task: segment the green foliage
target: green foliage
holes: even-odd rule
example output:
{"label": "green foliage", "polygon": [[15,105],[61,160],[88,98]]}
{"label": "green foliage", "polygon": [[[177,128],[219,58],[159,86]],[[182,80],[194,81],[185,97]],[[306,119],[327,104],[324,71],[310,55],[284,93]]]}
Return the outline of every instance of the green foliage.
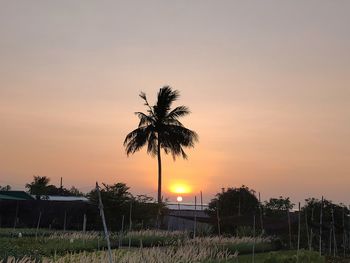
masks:
{"label": "green foliage", "polygon": [[280,216],[286,214],[287,209],[288,210],[291,210],[294,206],[294,204],[290,201],[289,197],[285,198],[281,196],[278,198],[270,198],[270,200],[265,202],[263,206],[263,209],[266,216]]}
{"label": "green foliage", "polygon": [[255,191],[244,185],[238,188],[229,188],[220,193],[217,193],[215,198],[210,201],[209,206],[209,212],[216,216],[217,204],[219,209],[219,214],[221,217],[237,215],[251,215],[257,210],[259,203],[255,195]]}
{"label": "green foliage", "polygon": [[46,199],[48,195],[72,196],[83,196],[84,194],[77,189],[73,185],[70,190],[67,189],[63,187],[62,188],[58,188],[54,185],[49,184],[50,180],[51,179],[45,176],[35,176],[34,175],[33,180],[31,183],[27,183],[25,186],[28,190],[29,193],[36,196],[36,199]]}
{"label": "green foliage", "polygon": [[25,186],[28,190],[30,194],[35,195],[37,199],[40,199],[41,196],[45,196],[48,195],[48,189],[49,189],[48,185],[50,180],[48,177],[44,176],[34,176],[33,180],[31,183],[27,183]]}
{"label": "green foliage", "polygon": [[9,185],[1,186],[0,184],[0,191],[10,191],[11,190],[11,186]]}
{"label": "green foliage", "polygon": [[[165,205],[153,202],[153,198],[143,195],[135,197],[129,192],[129,187],[123,183],[117,183],[112,185],[104,184],[100,189],[101,197],[104,208],[108,229],[113,230],[120,230],[122,226],[122,219],[124,215],[124,230],[129,229],[130,225],[130,208],[131,210],[131,219],[132,229],[139,229],[147,227],[153,227],[156,225],[156,221],[162,214],[166,212]],[[98,196],[95,189],[88,194],[89,199],[98,206]]]}
{"label": "green foliage", "polygon": [[[334,219],[336,227],[341,227],[343,224],[343,213],[344,215],[345,226],[348,226],[348,221],[347,219],[350,214],[350,210],[343,204],[334,204],[331,200],[324,199],[323,202],[323,209],[322,207],[323,219],[324,225],[329,225],[332,220],[332,209],[333,211]],[[310,198],[305,200],[306,204],[302,209],[304,219],[305,217],[306,212],[308,216],[308,222],[319,222],[322,201],[318,199],[314,198]],[[312,221],[312,219],[312,212],[314,217]]]}
{"label": "green foliage", "polygon": [[[223,189],[223,192],[216,194],[216,197],[209,202],[208,214],[212,217],[213,221],[217,221],[217,209],[219,209],[219,213],[221,228],[221,233],[228,233],[235,234],[235,226],[233,221],[228,217],[239,216],[251,216],[258,211],[259,202],[255,195],[255,191],[244,185],[238,188],[233,188]],[[213,226],[217,228],[217,223]]]}
{"label": "green foliage", "polygon": [[70,252],[89,251],[93,251],[106,246],[104,239],[91,239],[87,240],[79,239],[75,240],[71,243],[69,239],[68,240],[56,239],[45,238],[41,237],[37,239],[34,237],[24,237],[20,238],[0,238],[0,259],[3,259],[12,256],[16,258],[21,258],[25,256],[40,260],[44,256],[63,255]]}
{"label": "green foliage", "polygon": [[241,237],[253,236],[254,235],[254,231],[253,227],[249,226],[238,226],[236,229],[236,236]]}
{"label": "green foliage", "polygon": [[301,250],[300,252],[299,250],[299,255],[295,254],[292,255],[288,254],[284,254],[273,252],[271,252],[268,256],[263,262],[266,263],[317,263],[324,263],[325,261],[324,257],[319,256],[319,254],[315,252],[305,251],[306,250]]}

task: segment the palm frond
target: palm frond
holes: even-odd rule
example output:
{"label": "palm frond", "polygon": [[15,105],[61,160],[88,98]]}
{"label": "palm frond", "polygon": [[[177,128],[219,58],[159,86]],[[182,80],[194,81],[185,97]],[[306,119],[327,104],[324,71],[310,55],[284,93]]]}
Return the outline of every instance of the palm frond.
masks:
{"label": "palm frond", "polygon": [[190,112],[188,107],[184,106],[179,106],[177,107],[168,114],[167,117],[169,119],[176,119],[180,117],[182,117],[189,114]]}
{"label": "palm frond", "polygon": [[139,127],[141,127],[145,125],[154,125],[155,121],[153,117],[145,114],[146,113],[139,112],[135,112],[135,113],[138,117],[140,121],[139,123]]}
{"label": "palm frond", "polygon": [[194,143],[198,140],[198,136],[195,132],[188,129],[182,126],[172,125],[165,125],[163,132],[159,135],[161,143],[162,148],[165,149],[172,154],[174,159],[175,159],[175,157],[179,155],[183,157],[185,159],[187,159],[187,156],[183,149],[183,147],[194,147]]}
{"label": "palm frond", "polygon": [[155,132],[151,132],[149,136],[147,142],[148,140],[147,153],[150,154],[152,156],[156,156],[158,152],[157,143],[157,137]]}
{"label": "palm frond", "polygon": [[146,143],[152,131],[152,126],[147,126],[145,127],[140,127],[134,130],[127,135],[124,141],[124,147],[125,145],[127,155],[134,153],[142,148]]}
{"label": "palm frond", "polygon": [[141,91],[139,95],[144,101],[145,102],[144,105],[148,107],[148,110],[147,110],[150,115],[154,117],[155,115],[153,108],[153,107],[150,106],[147,99],[146,93]]}
{"label": "palm frond", "polygon": [[163,119],[167,114],[171,107],[172,103],[178,99],[179,97],[179,92],[176,90],[171,90],[173,89],[169,86],[163,86],[159,91],[157,97],[157,102],[155,106],[153,107],[155,114],[159,119]]}

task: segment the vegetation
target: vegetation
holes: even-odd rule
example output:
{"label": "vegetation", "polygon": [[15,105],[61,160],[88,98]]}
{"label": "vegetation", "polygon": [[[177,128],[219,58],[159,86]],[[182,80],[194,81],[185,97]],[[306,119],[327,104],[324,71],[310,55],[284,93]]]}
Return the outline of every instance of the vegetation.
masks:
{"label": "vegetation", "polygon": [[[100,189],[101,197],[104,207],[104,211],[106,216],[108,225],[110,230],[119,230],[123,227],[126,229],[136,229],[154,227],[157,225],[157,216],[160,221],[159,215],[166,213],[166,210],[164,204],[158,204],[154,202],[152,198],[144,195],[140,195],[135,197],[129,192],[129,187],[123,183],[117,183],[113,185],[104,184]],[[94,188],[87,196],[97,207],[98,204],[98,198],[96,190]],[[131,211],[131,219],[130,216],[130,209]]]}
{"label": "vegetation", "polygon": [[[216,197],[209,202],[208,214],[212,217],[213,221],[220,221],[220,227],[221,233],[236,234],[236,228],[233,222],[232,217],[248,216],[251,217],[257,210],[258,212],[259,202],[255,195],[254,191],[243,185],[238,188],[231,188],[225,189],[220,193],[216,194]],[[252,221],[247,222],[251,227]],[[218,223],[215,226],[218,231]]]}
{"label": "vegetation", "polygon": [[[188,233],[176,231],[171,232],[163,231],[146,230],[126,233],[112,233],[111,238],[113,248],[121,247],[128,248],[128,246],[137,247],[137,251],[133,249],[123,252],[119,250],[112,252],[119,262],[154,262],[155,258],[163,262],[199,262],[210,259],[217,260],[228,259],[244,253],[251,253],[253,244],[255,244],[256,252],[269,251],[274,249],[272,240],[268,238],[258,238],[254,239],[249,237],[239,238],[223,238],[213,237],[190,239]],[[103,263],[102,259],[106,256],[104,252],[100,252],[107,247],[100,232],[89,232],[85,234],[78,232],[53,232],[49,231],[46,235],[36,237],[30,236],[13,236],[9,238],[0,237],[0,258],[28,258],[50,262],[54,259],[58,262],[74,262],[79,258],[80,262],[95,262],[91,260],[98,258]],[[160,246],[166,246],[161,249]]]}
{"label": "vegetation", "polygon": [[83,196],[83,193],[82,193],[76,188],[74,186],[69,190],[63,187],[58,188],[54,185],[49,184],[50,180],[51,179],[45,176],[34,176],[32,182],[26,184],[25,186],[28,190],[29,193],[36,196],[36,199],[45,199],[49,195],[76,196]]}
{"label": "vegetation", "polygon": [[189,114],[190,112],[186,106],[179,106],[171,110],[172,105],[179,97],[179,92],[176,90],[172,90],[168,85],[159,90],[156,103],[153,107],[148,103],[147,98],[145,93],[141,92],[140,96],[144,101],[148,109],[147,113],[135,112],[139,119],[139,123],[138,127],[127,135],[124,142],[127,155],[132,154],[139,150],[147,144],[147,153],[153,156],[157,156],[158,164],[158,203],[162,203],[162,177],[161,154],[161,149],[163,149],[166,154],[171,153],[174,159],[178,156],[182,156],[185,160],[187,156],[182,147],[194,147],[194,143],[198,140],[198,136],[195,132],[184,127],[184,126],[178,119]]}
{"label": "vegetation", "polygon": [[0,184],[0,191],[10,191],[11,190],[11,186],[9,185],[1,186]]}
{"label": "vegetation", "polygon": [[285,198],[281,196],[278,198],[270,198],[269,201],[265,201],[263,208],[264,210],[264,215],[269,216],[278,216],[285,215],[286,213],[286,211],[291,210],[294,206],[294,204],[290,201],[289,197]]}

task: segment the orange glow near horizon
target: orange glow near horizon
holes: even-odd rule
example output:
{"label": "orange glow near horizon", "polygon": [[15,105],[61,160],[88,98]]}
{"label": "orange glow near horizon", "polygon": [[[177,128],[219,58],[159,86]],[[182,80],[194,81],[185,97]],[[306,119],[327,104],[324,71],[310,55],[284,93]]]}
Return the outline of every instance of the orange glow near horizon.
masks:
{"label": "orange glow near horizon", "polygon": [[175,184],[174,184],[170,186],[170,190],[172,193],[181,194],[186,194],[191,193],[192,190],[190,186],[184,183],[177,183]]}

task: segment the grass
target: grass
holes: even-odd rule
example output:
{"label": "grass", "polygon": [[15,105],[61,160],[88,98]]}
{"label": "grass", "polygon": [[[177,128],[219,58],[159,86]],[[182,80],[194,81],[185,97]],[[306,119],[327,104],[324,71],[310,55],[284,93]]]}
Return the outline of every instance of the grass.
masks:
{"label": "grass", "polygon": [[[318,255],[318,252],[301,250],[299,253],[299,261],[297,261],[297,251],[287,250],[289,251],[279,251],[264,253],[260,253],[256,254],[255,259],[255,263],[297,263],[295,262],[302,263],[325,263],[325,258]],[[252,263],[252,255],[243,255],[230,262],[245,263]]]}
{"label": "grass", "polygon": [[[275,249],[274,243],[271,239],[258,237],[254,240],[253,238],[249,237],[238,238],[210,237],[190,239],[187,232],[174,231],[174,232],[154,230],[145,230],[141,231],[132,231],[128,233],[111,233],[111,240],[112,248],[117,248],[120,244],[126,249],[129,245],[135,249],[114,250],[113,254],[119,262],[202,262],[210,259],[214,262],[236,258],[238,250],[239,254],[251,253],[255,241],[255,252],[271,251]],[[106,255],[102,250],[106,248],[106,243],[101,232],[65,232],[61,231],[57,232],[41,230],[40,234],[35,238],[35,230],[23,229],[14,231],[11,229],[6,232],[3,228],[0,232],[0,258],[4,259],[8,262],[12,262],[12,258],[27,260],[28,263],[32,260],[39,260],[43,262],[50,262],[54,259],[58,262],[75,262],[78,260],[81,262],[103,262]],[[18,237],[20,232],[23,237]],[[157,258],[165,260],[157,261]],[[174,259],[178,261],[170,261]]]}

